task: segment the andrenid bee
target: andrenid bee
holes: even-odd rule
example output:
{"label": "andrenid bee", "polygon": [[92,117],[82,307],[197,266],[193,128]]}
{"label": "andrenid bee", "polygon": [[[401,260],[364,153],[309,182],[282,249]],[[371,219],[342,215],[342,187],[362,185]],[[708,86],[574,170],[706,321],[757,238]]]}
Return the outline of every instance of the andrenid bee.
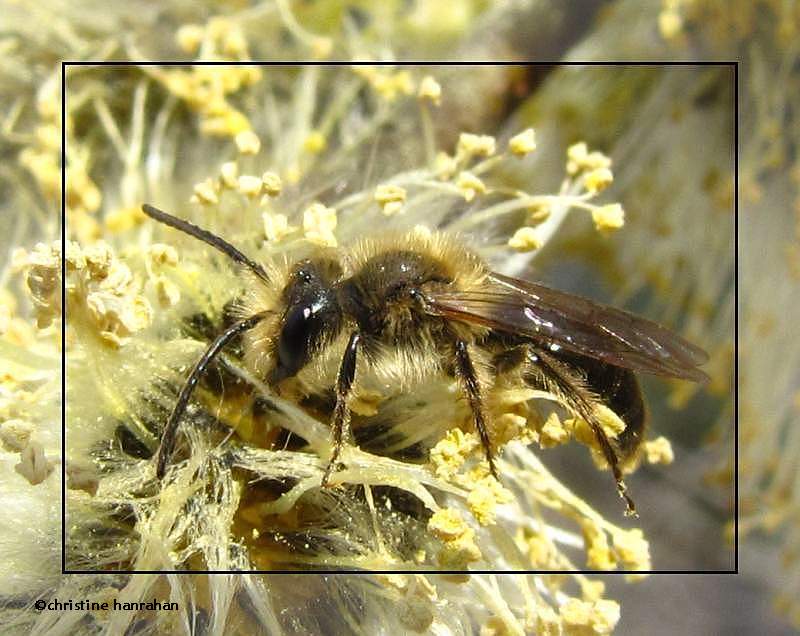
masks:
{"label": "andrenid bee", "polygon": [[[301,374],[306,385],[324,390],[334,386],[335,400],[331,421],[333,449],[321,483],[326,486],[349,434],[350,399],[360,368],[368,368],[395,381],[402,388],[437,373],[455,375],[467,401],[493,476],[498,477],[484,403],[497,377],[510,372],[520,373],[527,385],[556,394],[567,409],[588,423],[611,469],[629,514],[636,513],[623,481],[621,463],[636,451],[643,440],[645,409],[635,371],[701,382],[708,378],[698,367],[708,359],[703,351],[662,326],[629,313],[537,284],[492,272],[477,256],[446,234],[417,232],[376,240],[364,239],[349,250],[323,251],[286,269],[258,264],[218,236],[146,204],[142,210],[152,218],[207,243],[237,262],[252,279],[238,309],[239,319],[218,335],[195,365],[182,388],[164,430],[156,461],[158,478],[162,479],[176,443],[179,422],[202,373],[223,348],[241,334],[246,364],[272,387]],[[613,442],[605,433],[596,414],[597,405],[607,405],[627,424],[623,433]],[[338,357],[338,371],[334,376],[320,360]]]}

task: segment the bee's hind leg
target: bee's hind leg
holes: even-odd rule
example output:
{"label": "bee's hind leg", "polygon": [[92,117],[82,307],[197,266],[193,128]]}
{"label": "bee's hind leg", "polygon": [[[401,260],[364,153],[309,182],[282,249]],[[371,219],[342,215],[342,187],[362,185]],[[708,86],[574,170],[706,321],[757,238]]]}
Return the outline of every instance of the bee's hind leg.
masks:
{"label": "bee's hind leg", "polygon": [[455,364],[458,376],[471,408],[475,425],[485,451],[491,474],[499,481],[499,475],[494,462],[494,457],[490,437],[488,432],[480,389],[480,384],[465,341],[458,338],[455,342]]}
{"label": "bee's hind leg", "polygon": [[537,380],[550,392],[560,397],[565,406],[589,425],[613,474],[620,497],[624,500],[627,508],[626,515],[637,516],[635,504],[627,492],[627,488],[623,478],[619,459],[595,412],[596,406],[603,403],[600,399],[585,383],[584,379],[566,363],[559,360],[540,347],[530,346],[529,359],[537,373],[529,380]]}

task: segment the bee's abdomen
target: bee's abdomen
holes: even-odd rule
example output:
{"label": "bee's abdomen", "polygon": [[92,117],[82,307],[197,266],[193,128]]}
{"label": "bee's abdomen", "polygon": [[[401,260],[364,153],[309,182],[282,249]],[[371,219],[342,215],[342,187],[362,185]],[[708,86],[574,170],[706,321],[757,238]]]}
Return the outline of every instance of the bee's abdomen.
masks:
{"label": "bee's abdomen", "polygon": [[600,399],[608,407],[626,423],[625,429],[614,442],[621,460],[629,459],[637,450],[644,440],[644,431],[646,424],[646,410],[641,390],[635,373],[627,369],[607,364],[591,358],[579,356],[571,356],[568,363],[582,370],[585,375],[585,383]]}
{"label": "bee's abdomen", "polygon": [[[558,353],[550,352],[551,356],[572,369],[582,381],[586,388],[625,422],[625,430],[612,442],[620,459],[624,462],[634,456],[644,440],[647,415],[644,401],[637,377],[633,371],[608,364],[590,357],[562,350]],[[528,346],[525,340],[506,335],[494,333],[489,338],[490,347],[493,352],[492,364],[496,374],[506,373],[521,366],[529,360]]]}

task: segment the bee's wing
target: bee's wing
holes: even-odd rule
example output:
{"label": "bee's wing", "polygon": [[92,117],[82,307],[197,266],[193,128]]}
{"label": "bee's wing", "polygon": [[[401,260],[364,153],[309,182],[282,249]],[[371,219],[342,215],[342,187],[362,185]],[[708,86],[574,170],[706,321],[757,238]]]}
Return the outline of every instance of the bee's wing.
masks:
{"label": "bee's wing", "polygon": [[430,313],[465,322],[482,325],[498,331],[520,334],[548,345],[555,350],[559,347],[616,366],[647,373],[697,381],[708,381],[708,376],[697,367],[707,361],[708,357],[704,351],[660,325],[627,312],[538,284],[492,273],[484,290],[468,292],[437,291],[424,293]]}

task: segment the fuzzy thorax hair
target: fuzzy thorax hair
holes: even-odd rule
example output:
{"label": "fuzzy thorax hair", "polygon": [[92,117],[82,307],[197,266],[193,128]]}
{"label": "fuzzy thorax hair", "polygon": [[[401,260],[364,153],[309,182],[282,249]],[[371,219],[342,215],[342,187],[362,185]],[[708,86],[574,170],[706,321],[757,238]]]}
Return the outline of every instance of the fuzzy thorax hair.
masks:
{"label": "fuzzy thorax hair", "polygon": [[[245,362],[258,377],[268,378],[276,366],[279,335],[285,320],[293,278],[307,261],[323,262],[332,283],[350,280],[373,303],[384,307],[380,338],[365,341],[364,352],[369,364],[359,364],[358,388],[378,391],[383,394],[406,391],[415,385],[446,369],[446,355],[437,355],[442,346],[437,337],[438,320],[420,320],[410,299],[383,304],[377,295],[391,285],[392,272],[382,265],[374,266],[376,259],[403,253],[416,255],[422,267],[433,270],[455,290],[465,291],[480,288],[489,272],[480,258],[466,248],[454,237],[419,227],[409,233],[362,239],[350,248],[335,249],[321,248],[306,260],[295,263],[267,263],[265,268],[269,276],[269,284],[248,272],[250,280],[237,312],[243,318],[260,312],[269,312],[268,317],[244,335]],[[312,394],[332,388],[349,335],[358,326],[352,316],[345,315],[343,321],[327,332],[315,343],[307,364],[296,373],[296,382],[301,394]],[[460,337],[473,341],[477,329],[452,323],[449,328]],[[482,376],[485,363],[479,358],[475,364]]]}

